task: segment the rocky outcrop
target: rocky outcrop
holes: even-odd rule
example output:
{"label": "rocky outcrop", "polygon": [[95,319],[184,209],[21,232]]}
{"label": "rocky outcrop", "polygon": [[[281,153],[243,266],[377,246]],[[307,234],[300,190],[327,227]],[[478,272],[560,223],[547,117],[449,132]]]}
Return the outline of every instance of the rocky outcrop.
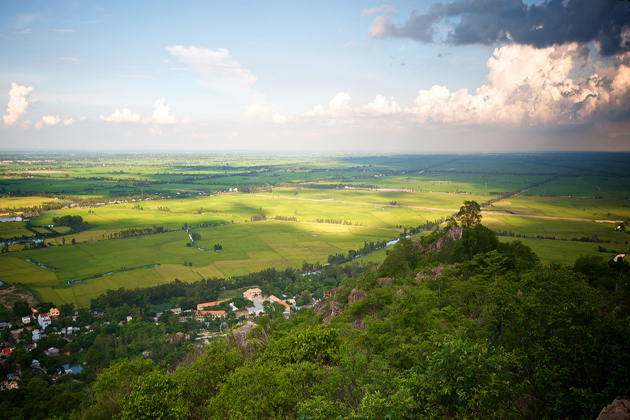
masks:
{"label": "rocky outcrop", "polygon": [[457,266],[457,263],[452,265],[440,265],[436,267],[432,267],[428,273],[419,272],[416,276],[416,281],[420,282],[439,279],[446,268],[453,268]]}
{"label": "rocky outcrop", "polygon": [[246,323],[233,330],[227,334],[226,338],[229,342],[233,342],[245,355],[250,356],[257,352],[262,347],[266,346],[269,340],[263,328],[248,320]]}
{"label": "rocky outcrop", "polygon": [[630,420],[630,396],[621,396],[616,398],[613,402],[602,410],[596,420]]}
{"label": "rocky outcrop", "polygon": [[316,309],[318,315],[323,316],[322,324],[326,325],[332,320],[332,318],[341,314],[343,310],[343,305],[339,303],[334,301],[330,301],[322,300],[315,306],[315,311]]}
{"label": "rocky outcrop", "polygon": [[184,334],[181,332],[177,332],[177,333],[170,337],[166,340],[168,343],[172,343],[181,341],[184,337]]}
{"label": "rocky outcrop", "polygon": [[353,303],[351,302],[359,301],[365,298],[366,294],[364,291],[357,289],[353,289],[350,294],[348,298],[348,303]]}
{"label": "rocky outcrop", "polygon": [[336,296],[337,294],[340,290],[340,288],[334,288],[332,289],[324,290],[323,293],[323,295],[325,299],[329,299],[332,297]]}
{"label": "rocky outcrop", "polygon": [[417,244],[419,249],[424,253],[433,252],[437,253],[441,250],[444,243],[445,238],[448,237],[454,241],[458,241],[462,238],[463,232],[463,227],[459,226],[451,229],[446,232],[443,236],[438,239],[436,243],[426,246],[422,246],[422,239],[418,240]]}
{"label": "rocky outcrop", "polygon": [[382,278],[377,280],[377,284],[380,286],[384,287],[388,287],[392,285],[393,281],[393,278],[387,277],[386,278]]}

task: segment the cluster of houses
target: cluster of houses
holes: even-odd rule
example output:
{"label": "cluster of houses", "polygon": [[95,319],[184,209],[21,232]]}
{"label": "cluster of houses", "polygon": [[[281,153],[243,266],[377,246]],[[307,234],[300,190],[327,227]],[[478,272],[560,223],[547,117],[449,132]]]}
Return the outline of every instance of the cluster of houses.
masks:
{"label": "cluster of houses", "polygon": [[[283,300],[275,296],[263,296],[261,289],[256,287],[246,290],[243,294],[243,298],[254,303],[253,307],[243,308],[238,308],[230,302],[231,313],[237,318],[253,318],[264,313],[266,304],[275,303],[284,306],[283,315],[288,318],[292,308],[297,309],[295,299],[287,299]],[[228,311],[215,308],[229,300],[220,300],[216,301],[198,304],[196,310],[183,311],[179,307],[169,311],[179,315],[180,322],[185,322],[191,319],[201,322],[213,319],[222,319],[228,315]],[[61,315],[57,308],[51,308],[47,313],[39,313],[34,308],[32,317],[28,316],[21,318],[24,325],[30,324],[34,317],[40,327],[31,331],[33,344],[25,345],[28,352],[37,348],[37,341],[46,336],[45,329]],[[0,364],[7,360],[16,347],[10,340],[0,340]],[[19,372],[8,374],[7,380],[0,381],[0,390],[18,388]],[[81,327],[67,327],[60,330],[55,329],[54,334],[74,334],[80,332]],[[43,351],[47,356],[52,357],[59,356],[59,349],[51,347]],[[11,328],[11,324],[4,322],[0,322],[0,329]],[[33,360],[31,368],[41,369],[37,360]],[[128,316],[125,320],[120,321],[119,325],[131,321],[132,317]],[[90,310],[95,317],[103,314]],[[92,329],[92,325],[85,327],[86,332]],[[73,371],[71,367],[64,367],[65,371]],[[156,322],[161,314],[157,314]],[[78,312],[72,318],[76,319]],[[17,342],[21,341],[16,338]]]}
{"label": "cluster of houses", "polygon": [[[267,301],[280,304],[284,307],[283,315],[288,318],[292,307],[295,308],[295,299],[289,299],[283,300],[273,295],[266,297],[262,295],[262,291],[258,288],[250,288],[242,294],[244,298],[254,303],[254,307],[242,308],[238,308],[232,303],[230,303],[231,311],[236,318],[251,318],[264,314],[265,308],[263,303]],[[225,310],[211,309],[229,301],[229,299],[197,304],[197,310],[191,310],[183,311],[179,308],[171,309],[170,312],[180,315],[178,321],[185,322],[191,319],[201,322],[212,319],[217,319],[224,318],[229,314]],[[161,313],[155,317],[156,323]]]}
{"label": "cluster of houses", "polygon": [[[285,309],[282,314],[286,317],[290,316],[291,304],[284,301],[272,295],[268,297],[264,297],[260,288],[250,288],[242,294],[244,298],[254,303],[253,307],[239,309],[231,303],[230,305],[236,318],[244,317],[247,318],[258,316],[266,310],[263,304],[264,300],[283,305]],[[201,321],[207,318],[213,319],[226,316],[228,314],[223,310],[211,310],[207,309],[219,305],[228,300],[222,300],[218,301],[198,304],[195,314],[195,319]],[[295,306],[295,300],[291,303]]]}
{"label": "cluster of houses", "polygon": [[[40,313],[36,310],[31,308],[33,313],[33,318],[35,318],[40,328],[36,328],[31,330],[33,344],[25,344],[25,349],[30,352],[37,348],[37,342],[48,335],[44,331],[49,325],[61,315],[57,308],[51,308],[47,313]],[[8,340],[0,340],[0,363],[5,363],[12,353],[17,348],[14,342],[18,343],[21,341],[18,335],[21,330],[17,330],[12,333],[12,338]],[[6,380],[0,378],[0,390],[17,389],[20,376],[19,370],[15,372],[8,374]],[[53,326],[54,330],[51,334],[77,334],[83,329],[79,327],[72,327],[62,328],[58,331]],[[60,350],[55,347],[49,347],[42,352],[49,357],[55,357],[60,355]],[[83,369],[79,366],[75,366],[63,365],[63,371],[77,373]],[[46,370],[40,366],[39,360],[33,360],[29,368],[44,371]],[[22,325],[30,324],[32,319],[30,316],[22,317]],[[0,330],[13,327],[9,323],[3,322],[0,325]],[[92,328],[91,325],[83,328],[87,334]],[[95,316],[103,314],[95,311],[89,311]],[[79,312],[75,312],[73,319],[77,318]]]}

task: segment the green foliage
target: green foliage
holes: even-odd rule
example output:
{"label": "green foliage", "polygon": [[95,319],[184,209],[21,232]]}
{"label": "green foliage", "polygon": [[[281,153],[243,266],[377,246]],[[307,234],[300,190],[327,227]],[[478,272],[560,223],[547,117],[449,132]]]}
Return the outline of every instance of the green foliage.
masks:
{"label": "green foliage", "polygon": [[493,231],[480,224],[476,224],[473,228],[464,229],[461,239],[454,244],[452,250],[449,261],[452,263],[460,263],[472,259],[476,254],[488,252],[497,249],[499,243],[497,238]]}
{"label": "green foliage", "polygon": [[469,228],[474,227],[480,223],[482,218],[480,213],[481,209],[479,204],[475,201],[464,201],[464,203],[457,214],[457,218],[462,226],[465,228]]}
{"label": "green foliage", "polygon": [[514,350],[522,360],[516,371],[522,392],[531,396],[528,411],[530,416],[540,418],[544,416],[576,418],[583,415],[593,418],[601,408],[602,402],[611,400],[628,389],[629,370],[623,360],[630,356],[630,343],[625,322],[617,319],[614,312],[607,315],[604,311],[605,303],[595,290],[580,276],[559,265],[552,265],[524,273],[517,282],[501,281],[489,290],[495,302],[487,311],[493,321],[488,324],[491,342]]}
{"label": "green foliage", "polygon": [[475,418],[482,419],[503,417],[511,402],[512,377],[509,369],[517,362],[513,355],[506,353],[503,349],[490,347],[485,343],[467,339],[458,333],[457,335],[437,338],[432,344],[433,349],[428,351],[421,365],[411,370],[415,373],[412,382],[418,404],[428,418]]}
{"label": "green foliage", "polygon": [[385,277],[397,275],[398,273],[408,274],[412,273],[420,254],[418,249],[409,238],[401,238],[398,243],[396,243],[392,249],[388,249],[386,258],[379,268],[378,273],[378,277]]}
{"label": "green foliage", "polygon": [[324,391],[325,370],[320,369],[319,364],[304,361],[299,363],[283,365],[271,360],[261,363],[248,362],[235,370],[219,387],[219,391],[216,397],[209,401],[209,418],[214,419],[286,419],[295,418],[297,404],[315,395],[322,395]]}
{"label": "green foliage", "polygon": [[31,314],[30,305],[25,301],[16,301],[13,305],[13,312],[14,312],[16,316],[21,317],[27,316]]}
{"label": "green foliage", "polygon": [[273,360],[282,364],[299,363],[308,361],[322,363],[332,363],[339,359],[339,347],[341,342],[338,331],[334,328],[324,328],[320,326],[315,326],[299,330],[288,336],[270,342],[263,356],[263,360]]}
{"label": "green foliage", "polygon": [[186,391],[172,376],[160,371],[150,371],[141,376],[136,378],[131,386],[131,392],[123,396],[120,403],[123,412],[115,418],[122,420],[164,420],[171,419],[176,420],[188,418],[188,412],[185,402],[182,397]]}
{"label": "green foliage", "polygon": [[71,227],[77,225],[79,225],[83,223],[83,219],[82,217],[78,215],[74,216],[70,215],[65,215],[67,216],[57,217],[53,217],[51,222],[55,225],[65,226],[69,226]]}
{"label": "green foliage", "polygon": [[145,374],[153,370],[153,364],[151,360],[134,360],[136,361],[123,362],[117,363],[106,369],[99,375],[97,380],[92,387],[93,399],[88,409],[83,415],[84,419],[104,420],[113,418],[121,414],[123,409],[121,404],[124,399],[132,390],[132,386],[137,379]]}

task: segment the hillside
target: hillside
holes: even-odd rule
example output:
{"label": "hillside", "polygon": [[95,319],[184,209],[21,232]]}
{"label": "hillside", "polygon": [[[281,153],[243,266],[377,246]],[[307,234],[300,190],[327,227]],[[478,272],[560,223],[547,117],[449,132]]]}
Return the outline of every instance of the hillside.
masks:
{"label": "hillside", "polygon": [[488,419],[595,418],[601,409],[629,389],[630,338],[627,318],[630,314],[627,263],[606,263],[600,258],[583,257],[571,268],[557,264],[540,265],[534,252],[519,242],[499,243],[494,233],[480,224],[466,229],[454,228],[447,232],[437,232],[414,243],[404,239],[391,249],[382,265],[325,291],[325,297],[313,309],[303,310],[287,319],[259,317],[247,336],[249,346],[230,338],[239,328],[228,333],[228,339],[212,342],[203,353],[180,364],[174,371],[164,371],[141,359],[115,364],[101,373],[92,387],[91,398],[79,416],[86,419],[109,418],[288,418],[311,419],[350,418],[372,419],[391,418],[473,418]]}

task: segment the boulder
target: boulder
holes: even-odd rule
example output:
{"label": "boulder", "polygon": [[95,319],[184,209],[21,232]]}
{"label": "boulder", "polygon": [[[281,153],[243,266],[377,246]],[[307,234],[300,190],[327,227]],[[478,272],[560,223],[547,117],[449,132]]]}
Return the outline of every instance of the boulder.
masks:
{"label": "boulder", "polygon": [[619,396],[609,405],[602,410],[596,420],[630,420],[630,396]]}
{"label": "boulder", "polygon": [[421,241],[423,239],[419,239],[416,243],[421,252],[425,253],[432,252],[436,253],[440,251],[444,243],[444,238],[448,237],[455,241],[459,241],[462,237],[463,233],[463,227],[458,226],[449,230],[442,236],[438,239],[436,243],[428,246],[423,246]]}
{"label": "boulder", "polygon": [[167,342],[172,343],[181,341],[184,337],[184,334],[181,332],[177,332],[177,333],[167,339]]}
{"label": "boulder", "polygon": [[246,323],[233,330],[227,334],[226,339],[230,342],[234,342],[241,351],[248,356],[252,355],[267,344],[269,340],[263,328],[248,320]]}
{"label": "boulder", "polygon": [[365,298],[366,294],[364,291],[357,289],[353,289],[350,294],[348,298],[348,303],[351,303],[355,301],[359,301]]}
{"label": "boulder", "polygon": [[326,301],[320,301],[315,308],[318,315],[323,316],[322,323],[325,325],[329,323],[333,317],[337,316],[341,314],[343,310],[343,305],[337,302],[331,301],[330,302]]}
{"label": "boulder", "polygon": [[457,266],[457,263],[452,265],[440,265],[436,267],[432,267],[429,272],[420,272],[416,275],[416,279],[419,283],[425,280],[438,280],[441,276],[443,271],[447,268],[453,268]]}
{"label": "boulder", "polygon": [[324,290],[323,293],[324,298],[327,299],[332,298],[330,297],[336,296],[340,289],[341,288],[334,288],[332,289]]}
{"label": "boulder", "polygon": [[386,278],[382,278],[377,280],[377,284],[380,286],[387,287],[391,286],[393,282],[393,278],[387,277]]}

